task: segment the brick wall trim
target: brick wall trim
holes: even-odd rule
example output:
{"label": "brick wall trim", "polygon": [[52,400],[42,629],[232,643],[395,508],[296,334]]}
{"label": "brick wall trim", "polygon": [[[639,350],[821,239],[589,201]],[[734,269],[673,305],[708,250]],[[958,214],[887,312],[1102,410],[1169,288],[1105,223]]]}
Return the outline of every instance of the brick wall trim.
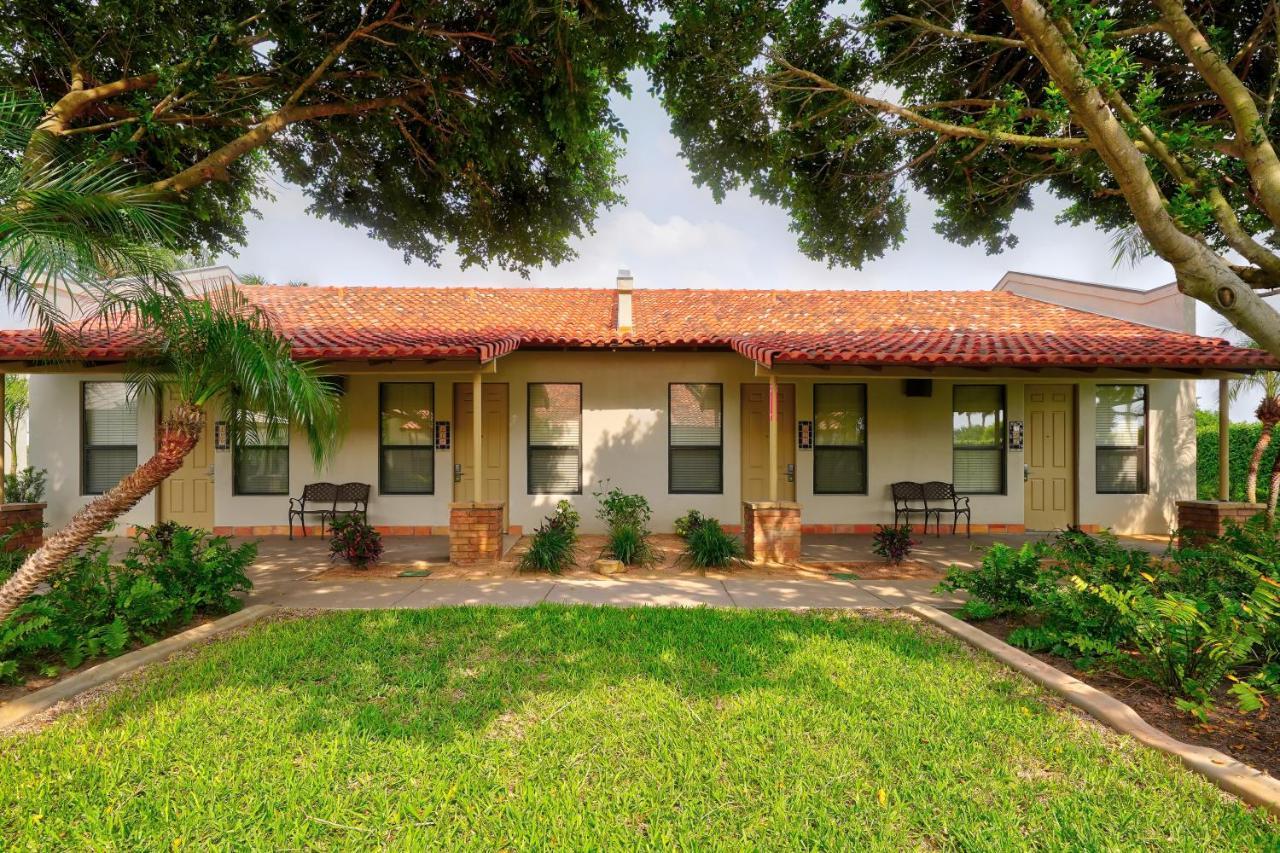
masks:
{"label": "brick wall trim", "polygon": [[802,523],[800,503],[781,501],[749,501],[743,503],[743,535],[745,542],[745,557],[747,561],[783,564],[792,564],[799,561],[801,554]]}
{"label": "brick wall trim", "polygon": [[456,502],[450,504],[450,562],[460,566],[482,562],[496,562],[502,557],[503,533],[502,527],[505,503],[501,502],[486,501],[482,502]]}
{"label": "brick wall trim", "polygon": [[0,503],[0,534],[14,534],[6,543],[5,550],[34,550],[42,544],[44,523],[43,514],[47,504],[43,503]]}
{"label": "brick wall trim", "polygon": [[1227,522],[1231,521],[1237,524],[1242,524],[1257,515],[1266,511],[1266,505],[1261,503],[1221,501],[1178,501],[1177,506],[1177,526],[1179,531],[1191,538],[1220,536],[1225,531]]}

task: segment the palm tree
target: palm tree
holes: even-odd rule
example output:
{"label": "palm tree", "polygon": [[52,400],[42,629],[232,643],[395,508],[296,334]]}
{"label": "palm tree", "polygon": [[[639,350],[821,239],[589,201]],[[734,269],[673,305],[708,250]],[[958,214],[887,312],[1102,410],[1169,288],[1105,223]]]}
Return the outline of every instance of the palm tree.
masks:
{"label": "palm tree", "polygon": [[289,342],[275,332],[270,315],[229,286],[201,298],[177,299],[162,295],[132,295],[132,302],[110,305],[105,324],[148,330],[126,375],[132,394],[158,396],[163,387],[174,404],[164,415],[158,429],[155,454],[117,484],[82,508],[63,529],[49,537],[0,589],[0,623],[59,566],[178,469],[199,440],[209,407],[218,404],[234,435],[252,434],[259,424],[287,423],[305,433],[317,465],[321,465],[338,443],[339,432],[338,399],[331,385],[322,381],[311,365],[293,361]]}
{"label": "palm tree", "polygon": [[[1262,459],[1272,440],[1274,429],[1280,422],[1280,372],[1270,371],[1262,371],[1233,380],[1229,383],[1228,400],[1233,403],[1246,393],[1259,392],[1262,398],[1255,415],[1261,423],[1262,428],[1251,458],[1245,484],[1245,495],[1248,502],[1253,503],[1257,501],[1257,482]],[[1273,469],[1269,500],[1269,506],[1274,507],[1277,499],[1277,486],[1276,473]],[[1247,339],[1241,345],[1251,348],[1260,348],[1256,342]],[[1229,334],[1232,330],[1222,326],[1220,333]],[[1219,439],[1230,442],[1229,435]]]}
{"label": "palm tree", "polygon": [[59,287],[72,297],[88,296],[91,302],[117,288],[119,279],[128,279],[130,287],[178,292],[178,285],[169,270],[182,209],[165,195],[135,184],[130,170],[80,149],[63,139],[36,131],[43,109],[40,103],[9,91],[0,91],[0,296],[42,329],[53,346],[64,311],[74,306],[58,304]]}
{"label": "palm tree", "polygon": [[5,433],[3,438],[8,454],[10,473],[17,474],[18,444],[18,433],[23,419],[27,416],[30,406],[28,380],[23,376],[8,374],[4,375],[4,396],[3,423],[0,427]]}

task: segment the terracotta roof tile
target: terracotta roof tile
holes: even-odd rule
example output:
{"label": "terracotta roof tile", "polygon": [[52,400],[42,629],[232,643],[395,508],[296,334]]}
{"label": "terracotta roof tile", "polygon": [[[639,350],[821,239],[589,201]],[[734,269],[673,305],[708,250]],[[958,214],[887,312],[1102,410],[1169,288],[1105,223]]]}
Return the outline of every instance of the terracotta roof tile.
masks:
{"label": "terracotta roof tile", "polygon": [[[697,347],[731,349],[765,364],[826,362],[889,365],[1265,368],[1278,365],[1267,353],[1235,347],[1222,340],[1166,331],[997,291],[824,291],[647,289],[634,291],[633,332],[620,337],[615,330],[615,293],[605,288],[243,287],[245,296],[272,312],[300,359],[473,358],[488,360],[520,348]],[[96,329],[85,334],[75,354],[84,359],[121,358],[138,343],[133,332]],[[0,332],[0,358],[38,357],[43,351],[38,333]]]}

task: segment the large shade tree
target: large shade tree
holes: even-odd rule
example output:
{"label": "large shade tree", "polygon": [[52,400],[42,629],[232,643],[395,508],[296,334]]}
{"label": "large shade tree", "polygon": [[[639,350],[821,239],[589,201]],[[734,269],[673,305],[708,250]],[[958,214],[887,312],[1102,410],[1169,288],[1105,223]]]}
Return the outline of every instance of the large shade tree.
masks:
{"label": "large shade tree", "polygon": [[1185,5],[1177,0],[1097,3],[1078,0],[873,0],[858,4],[773,0],[667,0],[669,16],[654,63],[655,80],[694,174],[718,193],[743,186],[788,210],[802,250],[812,257],[855,266],[901,244],[909,192],[914,188],[938,206],[937,230],[951,240],[997,252],[1017,241],[1009,227],[1016,212],[1031,206],[1035,189],[1043,187],[1066,202],[1062,221],[1093,224],[1111,232],[1126,251],[1157,254],[1171,265],[1181,290],[1216,310],[1272,354],[1280,356],[1280,317],[1263,295],[1279,287],[1280,159],[1273,141],[1280,124],[1276,101],[1280,72],[1280,11],[1264,0]]}
{"label": "large shade tree", "polygon": [[589,230],[600,207],[618,201],[615,163],[623,131],[607,102],[646,45],[645,0],[455,2],[300,0],[14,0],[0,7],[0,85],[33,87],[49,108],[39,130],[131,165],[152,188],[180,194],[191,212],[182,248],[225,251],[244,239],[244,221],[256,198],[268,194],[273,170],[304,189],[316,214],[365,230],[406,254],[432,262],[451,244],[464,264],[492,262],[516,269],[569,257],[568,240]]}

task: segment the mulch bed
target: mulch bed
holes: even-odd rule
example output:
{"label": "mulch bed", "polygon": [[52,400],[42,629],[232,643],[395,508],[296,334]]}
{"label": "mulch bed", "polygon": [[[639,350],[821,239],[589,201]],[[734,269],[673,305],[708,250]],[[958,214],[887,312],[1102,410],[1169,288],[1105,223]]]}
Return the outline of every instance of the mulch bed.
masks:
{"label": "mulch bed", "polygon": [[[60,665],[60,659],[56,657],[50,660],[51,664],[59,667],[57,673],[52,676],[33,674],[20,683],[0,683],[0,705],[54,684],[68,677],[120,656],[144,647],[151,644],[135,640],[118,655],[88,658],[75,668],[65,668]],[[174,627],[155,636],[151,642],[156,642],[216,620],[227,614],[215,615],[200,614],[190,621]]]}
{"label": "mulch bed", "polygon": [[[1280,711],[1271,707],[1246,715],[1238,712],[1233,698],[1222,687],[1208,723],[1203,724],[1176,706],[1173,698],[1151,685],[1108,672],[1092,672],[1079,669],[1068,659],[1047,653],[1029,652],[1035,657],[1113,696],[1131,707],[1150,724],[1185,742],[1216,749],[1270,775],[1280,777]],[[1016,619],[1003,617],[971,623],[994,636],[1006,641],[1010,632],[1025,623]]]}

